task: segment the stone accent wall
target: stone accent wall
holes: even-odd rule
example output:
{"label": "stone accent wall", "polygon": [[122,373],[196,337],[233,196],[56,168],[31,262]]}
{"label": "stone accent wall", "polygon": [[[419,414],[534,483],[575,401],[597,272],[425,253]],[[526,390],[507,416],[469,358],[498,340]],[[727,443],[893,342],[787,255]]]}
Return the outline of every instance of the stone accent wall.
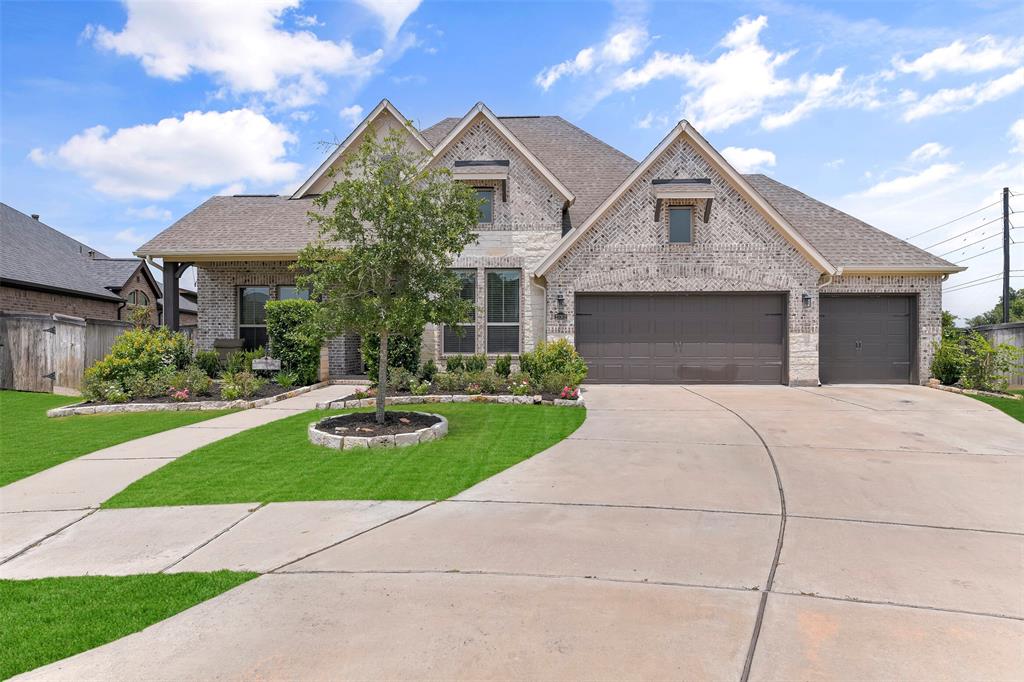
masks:
{"label": "stone accent wall", "polygon": [[360,353],[360,336],[352,334],[335,337],[327,341],[328,355],[329,378],[334,379],[347,375],[358,374],[362,369],[362,361]]}
{"label": "stone accent wall", "polygon": [[880,275],[856,275],[836,277],[831,283],[821,289],[821,293],[868,294],[891,294],[914,295],[917,300],[917,351],[918,365],[917,378],[919,383],[926,383],[931,374],[930,367],[934,353],[933,344],[941,339],[942,283],[942,275]]}
{"label": "stone accent wall", "polygon": [[0,310],[5,312],[20,313],[62,314],[76,317],[106,320],[118,320],[119,303],[62,294],[4,286],[0,286]]}
{"label": "stone accent wall", "polygon": [[[439,164],[453,168],[455,160],[481,160],[506,159],[510,161],[507,185],[507,201],[502,201],[499,183],[473,181],[472,186],[493,186],[495,190],[493,223],[479,226],[477,243],[469,246],[453,264],[454,268],[475,269],[477,273],[476,307],[476,347],[478,352],[486,352],[486,273],[488,269],[517,269],[521,271],[520,325],[520,350],[531,350],[537,341],[544,338],[543,315],[544,300],[543,289],[533,280],[532,272],[561,239],[564,199],[531,164],[486,121],[481,120],[470,126],[439,160]],[[441,330],[430,324],[424,332],[423,358],[441,359],[443,355]]]}
{"label": "stone accent wall", "polygon": [[[688,142],[680,140],[669,146],[648,170],[566,254],[547,277],[547,337],[574,340],[574,301],[576,292],[736,292],[759,291],[787,293],[788,303],[788,367],[790,384],[807,385],[817,384],[817,337],[818,321],[817,288],[820,273]],[[694,212],[693,241],[688,244],[668,243],[666,206],[659,221],[655,220],[655,201],[651,181],[658,178],[710,178],[715,194],[709,221],[705,224],[702,204]],[[557,296],[564,296],[564,320],[557,317]],[[811,297],[807,305],[803,302],[804,293]]]}

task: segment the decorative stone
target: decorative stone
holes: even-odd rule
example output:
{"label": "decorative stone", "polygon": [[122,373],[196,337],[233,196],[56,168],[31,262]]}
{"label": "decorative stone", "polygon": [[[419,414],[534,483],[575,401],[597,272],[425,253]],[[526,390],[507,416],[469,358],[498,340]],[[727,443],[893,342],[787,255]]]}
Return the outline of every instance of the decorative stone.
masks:
{"label": "decorative stone", "polygon": [[379,436],[375,436],[368,439],[368,444],[370,448],[393,447],[396,445],[395,435],[381,435]]}
{"label": "decorative stone", "polygon": [[428,442],[434,440],[436,435],[433,429],[428,427],[428,428],[419,429],[415,433],[418,437],[418,442]]}
{"label": "decorative stone", "polygon": [[344,439],[343,449],[348,449],[369,448],[369,439],[364,437],[346,436]]}
{"label": "decorative stone", "polygon": [[499,404],[513,404],[515,400],[513,400],[515,396],[507,395],[501,395],[496,397]]}
{"label": "decorative stone", "polygon": [[400,447],[417,444],[420,440],[419,432],[412,432],[414,433],[396,434],[394,437],[394,443],[396,447]]}

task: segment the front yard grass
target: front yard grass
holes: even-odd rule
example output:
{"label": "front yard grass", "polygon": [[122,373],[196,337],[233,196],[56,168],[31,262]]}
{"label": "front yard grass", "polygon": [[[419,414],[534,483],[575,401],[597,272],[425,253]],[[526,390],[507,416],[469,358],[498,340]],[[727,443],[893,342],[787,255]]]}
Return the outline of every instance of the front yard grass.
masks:
{"label": "front yard grass", "polygon": [[92,576],[0,581],[0,654],[0,679],[4,679],[112,641],[142,629],[254,578],[258,574],[222,571],[211,573],[150,574],[115,577]]}
{"label": "front yard grass", "polygon": [[549,447],[571,434],[586,419],[583,408],[467,403],[400,406],[395,411],[407,409],[443,414],[449,421],[449,434],[441,440],[404,448],[347,450],[339,451],[312,445],[307,440],[307,424],[332,415],[356,410],[310,411],[246,431],[192,452],[137,481],[106,502],[103,507],[128,507],[323,500],[433,500],[447,498]]}
{"label": "front yard grass", "polygon": [[57,418],[47,418],[46,410],[80,401],[80,398],[49,394],[12,391],[0,391],[0,487],[7,484],[79,456],[110,446],[177,427],[195,423],[226,414],[231,410],[80,415]]}
{"label": "front yard grass", "polygon": [[[990,405],[1013,417],[1019,421],[1024,422],[1024,400],[1017,400],[979,395],[972,395],[971,397]],[[1014,390],[1010,392],[1024,395],[1024,390]]]}

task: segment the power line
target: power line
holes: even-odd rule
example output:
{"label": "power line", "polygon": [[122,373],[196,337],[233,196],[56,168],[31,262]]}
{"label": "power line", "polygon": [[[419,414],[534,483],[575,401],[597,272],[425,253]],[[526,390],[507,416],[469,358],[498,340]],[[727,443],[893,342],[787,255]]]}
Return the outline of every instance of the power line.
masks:
{"label": "power line", "polygon": [[971,247],[997,237],[1002,237],[1001,233],[996,233],[989,236],[968,244],[963,245],[945,253],[939,255],[939,257],[943,257],[951,254]]}
{"label": "power line", "polygon": [[942,240],[930,246],[924,247],[926,249],[930,249],[946,242],[968,234],[976,230],[1002,220],[1002,216],[997,217],[970,229]]}
{"label": "power line", "polygon": [[[964,290],[987,284],[998,283],[1001,279],[1001,274],[998,278],[984,282],[965,286],[958,288],[943,290],[943,293],[952,293],[952,292]],[[1009,279],[1024,279],[1024,275],[1011,275]]]}
{"label": "power line", "polygon": [[991,273],[987,275],[982,276],[976,279],[963,282],[951,282],[946,286],[952,287],[956,287],[964,284],[968,284],[985,279],[996,276],[1001,276],[1003,272],[999,271],[1000,272]]}
{"label": "power line", "polygon": [[991,251],[984,251],[965,258],[959,261],[954,262],[957,264],[962,264],[962,263],[975,258],[997,252],[995,249]]}
{"label": "power line", "polygon": [[980,208],[941,224],[918,233],[907,238],[908,241],[916,238],[922,235],[946,226],[987,209],[1000,203],[1000,201],[998,200],[988,205]]}

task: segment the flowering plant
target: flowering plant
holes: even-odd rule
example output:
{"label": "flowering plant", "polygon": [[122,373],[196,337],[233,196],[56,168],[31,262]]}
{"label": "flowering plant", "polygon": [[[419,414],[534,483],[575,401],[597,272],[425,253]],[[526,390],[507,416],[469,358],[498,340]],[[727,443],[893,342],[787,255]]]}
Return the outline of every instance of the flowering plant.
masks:
{"label": "flowering plant", "polygon": [[480,394],[482,392],[482,388],[480,384],[476,383],[470,383],[466,385],[465,390],[467,394],[476,395]]}
{"label": "flowering plant", "polygon": [[190,397],[190,392],[188,388],[176,389],[171,388],[169,392],[171,399],[179,402],[183,401],[187,401]]}
{"label": "flowering plant", "polygon": [[568,400],[574,400],[578,399],[579,395],[579,389],[568,386],[564,386],[560,394],[560,398]]}

